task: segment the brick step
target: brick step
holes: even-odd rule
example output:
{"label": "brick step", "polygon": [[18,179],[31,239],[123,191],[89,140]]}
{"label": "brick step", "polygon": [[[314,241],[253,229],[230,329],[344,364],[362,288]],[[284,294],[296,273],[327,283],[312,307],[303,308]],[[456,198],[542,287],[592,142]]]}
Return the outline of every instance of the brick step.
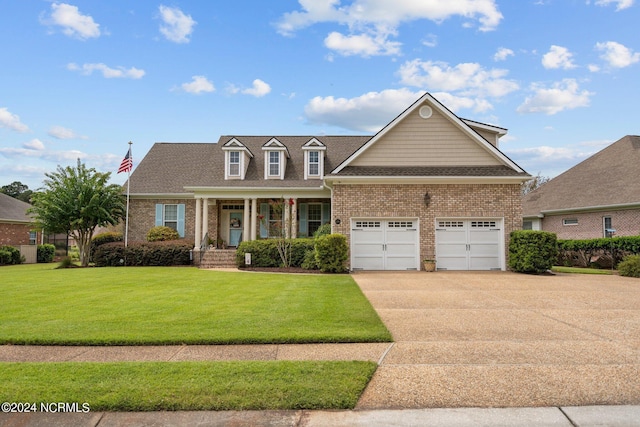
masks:
{"label": "brick step", "polygon": [[232,268],[236,267],[236,249],[212,249],[205,253],[200,264],[200,268]]}

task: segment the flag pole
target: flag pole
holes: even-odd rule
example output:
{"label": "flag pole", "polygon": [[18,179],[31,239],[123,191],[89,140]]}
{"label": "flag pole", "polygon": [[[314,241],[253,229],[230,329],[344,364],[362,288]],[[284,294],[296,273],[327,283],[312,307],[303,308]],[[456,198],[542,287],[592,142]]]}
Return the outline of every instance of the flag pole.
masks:
{"label": "flag pole", "polygon": [[[130,189],[130,185],[131,171],[132,167],[128,168],[127,191],[126,209],[125,230],[125,239],[124,241],[125,245],[125,249],[128,245],[128,237],[129,209],[129,203]],[[130,141],[128,142],[129,146],[129,150],[128,152],[131,160],[132,157],[131,152],[131,150],[132,142]]]}

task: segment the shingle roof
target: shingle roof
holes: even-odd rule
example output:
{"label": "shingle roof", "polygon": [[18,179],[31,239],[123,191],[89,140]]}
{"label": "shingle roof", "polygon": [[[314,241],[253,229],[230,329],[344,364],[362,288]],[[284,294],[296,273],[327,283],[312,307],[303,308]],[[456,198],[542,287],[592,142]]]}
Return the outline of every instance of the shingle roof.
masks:
{"label": "shingle roof", "polygon": [[[185,193],[184,186],[222,187],[269,187],[273,186],[286,187],[319,187],[318,180],[304,180],[303,151],[301,147],[314,137],[327,147],[324,168],[326,175],[372,137],[369,136],[221,136],[217,143],[156,143],[139,164],[131,175],[130,190],[131,194],[166,194]],[[221,146],[233,138],[237,139],[255,155],[249,163],[244,180],[224,180],[224,153]],[[279,181],[275,184],[273,180],[264,180],[264,160],[262,145],[275,138],[287,147],[291,156],[287,163],[284,180]]]}
{"label": "shingle roof", "polygon": [[367,166],[347,166],[337,175],[344,176],[409,176],[418,177],[422,176],[427,177],[435,176],[456,177],[470,177],[474,176],[481,177],[529,176],[524,172],[520,173],[507,166],[486,166],[454,167],[415,167],[411,166],[405,167],[389,167]]}
{"label": "shingle roof", "polygon": [[0,193],[0,221],[11,221],[29,223],[33,220],[26,214],[27,209],[29,209],[32,205],[14,198],[3,193]]}
{"label": "shingle roof", "polygon": [[523,199],[523,216],[534,216],[544,211],[548,211],[590,207],[640,203],[640,183],[637,178],[640,174],[640,136],[625,136],[597,153],[526,195]]}

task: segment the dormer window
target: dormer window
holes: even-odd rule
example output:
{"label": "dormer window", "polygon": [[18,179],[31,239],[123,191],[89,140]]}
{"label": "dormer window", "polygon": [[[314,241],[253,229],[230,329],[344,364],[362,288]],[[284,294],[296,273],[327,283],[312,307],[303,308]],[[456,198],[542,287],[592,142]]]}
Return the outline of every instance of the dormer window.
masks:
{"label": "dormer window", "polygon": [[279,177],[280,175],[280,152],[278,151],[272,151],[268,153],[269,157],[268,167],[269,171],[269,176],[274,177]]}
{"label": "dormer window", "polygon": [[225,154],[225,180],[238,179],[244,180],[250,159],[254,156],[240,141],[235,138],[233,138],[221,147]]}
{"label": "dormer window", "polygon": [[264,159],[264,179],[284,179],[286,168],[287,160],[290,156],[287,147],[275,138],[272,138],[261,147],[265,154]]}
{"label": "dormer window", "polygon": [[313,138],[301,147],[304,152],[304,179],[322,179],[324,170],[324,157],[326,150],[326,146],[316,138]]}
{"label": "dormer window", "polygon": [[240,176],[240,152],[238,151],[230,151],[229,154],[229,176]]}

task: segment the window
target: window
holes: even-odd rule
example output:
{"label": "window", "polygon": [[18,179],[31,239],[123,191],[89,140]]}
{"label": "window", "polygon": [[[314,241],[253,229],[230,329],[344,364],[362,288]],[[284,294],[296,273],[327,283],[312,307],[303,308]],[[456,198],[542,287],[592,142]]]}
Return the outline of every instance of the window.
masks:
{"label": "window", "polygon": [[229,152],[229,176],[240,176],[240,152],[238,151],[233,151]]}
{"label": "window", "polygon": [[308,154],[308,174],[311,176],[318,176],[319,174],[319,152],[317,151],[310,151]]}
{"label": "window", "polygon": [[523,227],[522,225],[523,230],[533,230],[533,221],[527,220],[529,221],[523,221]]}
{"label": "window", "polygon": [[308,211],[307,215],[308,223],[308,235],[313,236],[317,230],[322,224],[322,203],[310,203],[308,206]]}
{"label": "window", "polygon": [[29,245],[36,245],[37,243],[37,232],[35,231],[30,231],[29,234]]}
{"label": "window", "polygon": [[576,218],[569,218],[567,219],[563,219],[563,225],[567,226],[568,225],[578,225],[578,219]]}
{"label": "window", "polygon": [[612,218],[608,216],[604,216],[606,217],[603,217],[603,236],[606,237],[613,237],[615,231],[612,226]]}
{"label": "window", "polygon": [[280,153],[276,151],[271,151],[273,152],[269,152],[269,167],[268,171],[269,176],[279,176],[280,174]]}
{"label": "window", "polygon": [[164,212],[163,225],[177,230],[178,216],[177,209],[178,211],[177,205],[164,205]]}

